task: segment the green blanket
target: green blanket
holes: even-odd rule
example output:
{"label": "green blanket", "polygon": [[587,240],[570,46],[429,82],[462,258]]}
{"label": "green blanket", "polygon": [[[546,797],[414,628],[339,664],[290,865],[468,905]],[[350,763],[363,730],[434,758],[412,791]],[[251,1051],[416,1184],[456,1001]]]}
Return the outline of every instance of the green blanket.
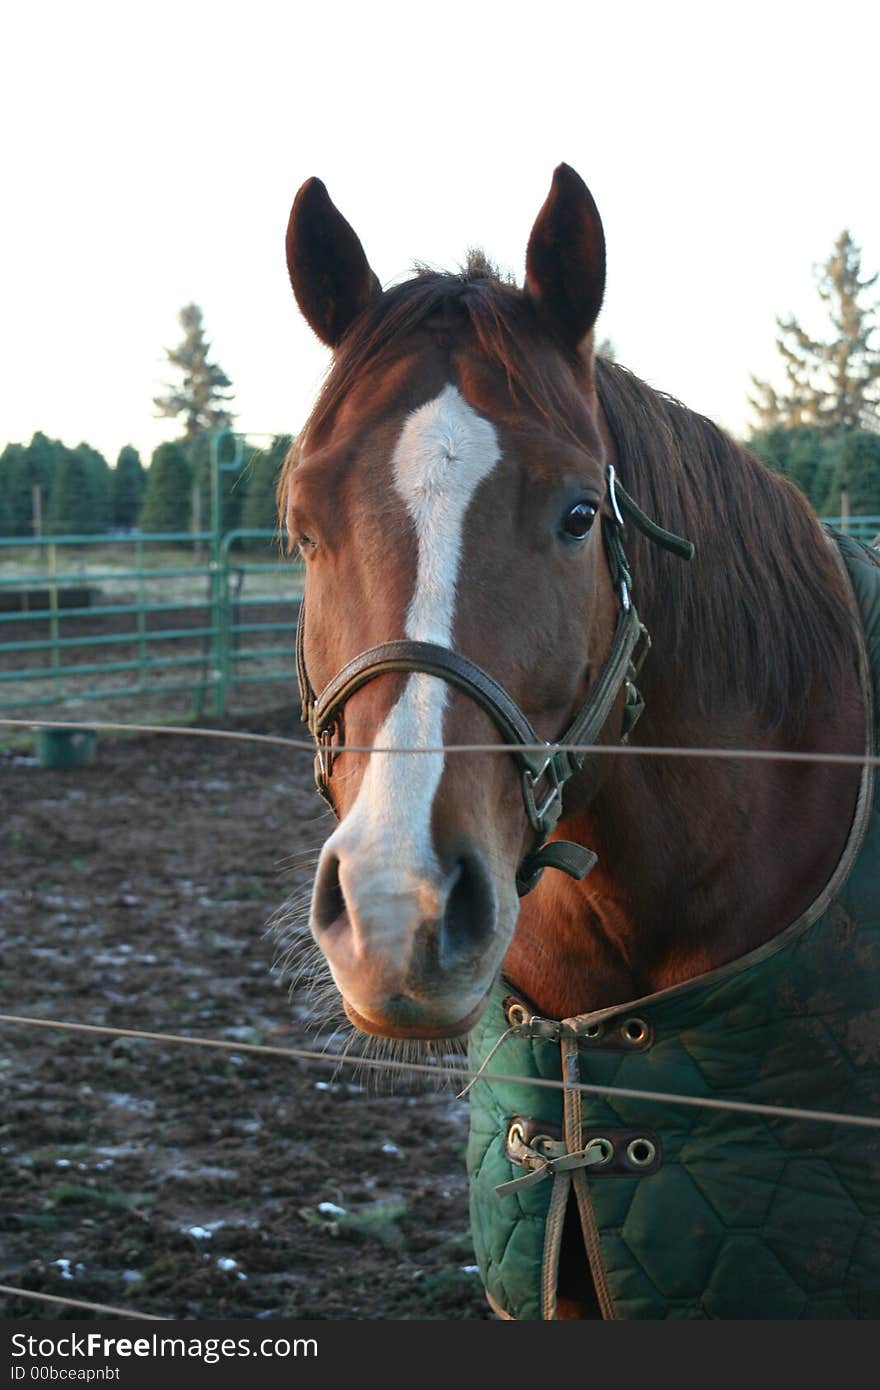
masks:
{"label": "green blanket", "polygon": [[[605,1290],[604,1315],[617,1318],[880,1318],[880,1130],[584,1094],[582,1119],[586,1139],[602,1133],[614,1146],[614,1161],[583,1169],[597,1233],[593,1272]],[[582,1082],[880,1117],[880,805],[872,769],[867,769],[847,851],[827,890],[806,914],[770,942],[739,960],[672,989],[576,1021]],[[529,1171],[509,1156],[509,1131],[515,1116],[538,1122],[533,1128],[558,1137],[564,1119],[561,1091],[529,1085],[530,1077],[561,1078],[559,1044],[543,1038],[509,1037],[495,1053],[487,1070],[522,1078],[508,1083],[477,1081],[471,1093],[470,1175],[472,1230],[483,1280],[494,1306],[518,1320],[542,1317],[541,1274],[553,1179],[497,1195],[495,1188]],[[859,604],[872,673],[875,725],[880,704],[880,567],[863,547],[837,536]],[[470,1065],[476,1071],[508,1026],[511,990],[502,980],[470,1039]],[[626,1143],[637,1134],[654,1136],[656,1160],[639,1170],[627,1158]],[[648,1038],[629,1041],[620,1026],[634,1017],[646,1024]],[[650,1149],[634,1150],[643,1161]]]}

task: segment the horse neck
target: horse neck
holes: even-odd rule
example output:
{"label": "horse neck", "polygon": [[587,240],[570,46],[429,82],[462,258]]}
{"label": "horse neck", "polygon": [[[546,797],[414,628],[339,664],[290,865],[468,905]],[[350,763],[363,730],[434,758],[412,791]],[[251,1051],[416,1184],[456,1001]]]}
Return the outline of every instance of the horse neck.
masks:
{"label": "horse neck", "polygon": [[[751,951],[795,921],[825,887],[844,850],[858,794],[860,774],[858,767],[733,759],[598,756],[590,773],[598,782],[587,803],[560,824],[559,833],[596,850],[599,863],[581,884],[549,871],[523,905],[504,973],[544,1012],[558,1018],[640,997],[694,977]],[[645,671],[646,712],[633,738],[644,745],[860,754],[865,748],[866,707],[857,670],[851,669],[833,691],[816,682],[805,717],[773,730],[753,711],[747,692],[731,693],[724,706],[707,713],[699,707],[688,651],[663,652],[655,646]],[[785,596],[770,592],[768,602],[785,602]]]}

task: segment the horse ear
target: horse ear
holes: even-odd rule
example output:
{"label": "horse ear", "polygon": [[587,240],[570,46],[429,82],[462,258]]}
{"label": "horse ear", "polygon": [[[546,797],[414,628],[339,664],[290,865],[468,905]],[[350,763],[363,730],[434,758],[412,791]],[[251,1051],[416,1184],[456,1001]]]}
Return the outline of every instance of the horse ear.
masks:
{"label": "horse ear", "polygon": [[576,348],[591,330],[601,307],[605,285],[605,240],[598,209],[586,185],[574,169],[562,162],[554,172],[550,191],[531,232],[527,251],[525,288],[546,325],[571,348]]}
{"label": "horse ear", "polygon": [[294,293],[301,312],[317,336],[326,344],[335,348],[355,318],[382,289],[368,263],[359,238],[332,202],[323,181],[312,177],[300,187],[293,204],[286,234],[287,267]]}

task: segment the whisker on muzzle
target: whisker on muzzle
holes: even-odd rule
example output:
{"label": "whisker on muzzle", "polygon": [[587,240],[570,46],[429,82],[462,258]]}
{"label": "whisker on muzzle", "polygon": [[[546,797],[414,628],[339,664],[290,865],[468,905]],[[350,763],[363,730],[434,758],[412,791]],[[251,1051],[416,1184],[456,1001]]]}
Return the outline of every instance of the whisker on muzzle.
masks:
{"label": "whisker on muzzle", "polygon": [[[325,958],[309,931],[310,888],[296,891],[274,912],[265,931],[276,947],[272,971],[281,984],[287,986],[288,998],[297,1001],[304,1011],[303,1021],[317,1048],[338,1060],[330,1076],[331,1083],[344,1080],[374,1093],[416,1093],[426,1090],[455,1091],[455,1083],[441,1074],[444,1064],[464,1063],[464,1051],[460,1039],[425,1040],[401,1039],[362,1033],[346,1018],[340,995]],[[413,1063],[439,1067],[436,1080],[407,1070]],[[367,1064],[376,1060],[388,1064],[380,1069]]]}

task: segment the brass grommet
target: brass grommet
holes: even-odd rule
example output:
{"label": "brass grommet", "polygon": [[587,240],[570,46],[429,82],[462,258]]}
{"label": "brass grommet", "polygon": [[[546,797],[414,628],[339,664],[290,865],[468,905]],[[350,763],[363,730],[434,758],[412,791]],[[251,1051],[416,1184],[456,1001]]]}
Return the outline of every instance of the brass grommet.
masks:
{"label": "brass grommet", "polygon": [[656,1147],[652,1140],[645,1137],[638,1137],[633,1139],[628,1143],[626,1153],[628,1161],[635,1167],[648,1167],[655,1161],[657,1154]]}
{"label": "brass grommet", "polygon": [[517,1027],[527,1023],[530,1017],[528,1009],[521,1003],[514,1001],[507,1006],[507,1018],[510,1026]]}
{"label": "brass grommet", "polygon": [[596,1137],[589,1141],[585,1147],[585,1152],[598,1148],[601,1155],[598,1166],[607,1165],[614,1158],[614,1147],[611,1141],[604,1137]]}
{"label": "brass grommet", "polygon": [[632,1017],[625,1020],[622,1024],[620,1030],[624,1040],[634,1045],[645,1042],[649,1035],[649,1028],[645,1021],[637,1017]]}
{"label": "brass grommet", "polygon": [[594,1041],[603,1035],[605,1027],[603,1020],[597,1020],[583,1027],[582,1033],[583,1037]]}
{"label": "brass grommet", "polygon": [[506,1139],[506,1143],[509,1148],[519,1143],[524,1143],[525,1139],[525,1133],[522,1124],[517,1121],[512,1123],[509,1128]]}

